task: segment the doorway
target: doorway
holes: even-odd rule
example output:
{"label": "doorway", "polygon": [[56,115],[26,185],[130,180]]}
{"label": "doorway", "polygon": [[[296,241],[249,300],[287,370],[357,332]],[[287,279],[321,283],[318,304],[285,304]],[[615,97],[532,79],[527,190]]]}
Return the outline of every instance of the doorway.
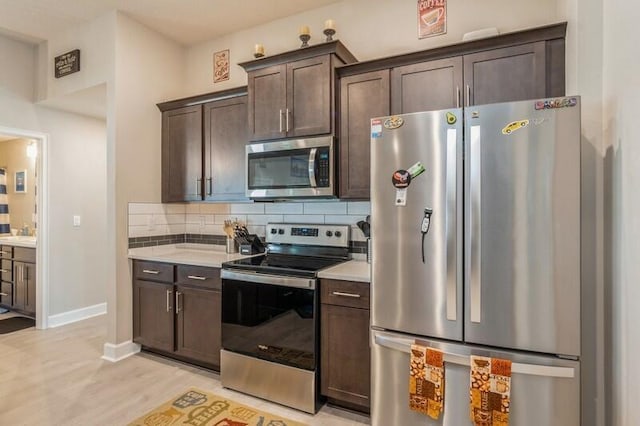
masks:
{"label": "doorway", "polygon": [[[35,204],[32,215],[31,226],[26,223],[25,214],[22,209],[20,220],[24,220],[26,226],[12,225],[17,233],[29,233],[36,225],[36,273],[35,310],[36,328],[45,330],[48,326],[49,304],[49,266],[48,199],[48,136],[44,133],[0,126],[0,143],[16,139],[26,140],[31,155],[35,155],[35,176],[37,176],[37,190],[34,198]],[[8,190],[18,193],[28,190],[29,181],[32,177],[27,175],[26,182],[22,180],[26,174],[21,175],[22,169],[18,170],[10,170],[12,186]]]}

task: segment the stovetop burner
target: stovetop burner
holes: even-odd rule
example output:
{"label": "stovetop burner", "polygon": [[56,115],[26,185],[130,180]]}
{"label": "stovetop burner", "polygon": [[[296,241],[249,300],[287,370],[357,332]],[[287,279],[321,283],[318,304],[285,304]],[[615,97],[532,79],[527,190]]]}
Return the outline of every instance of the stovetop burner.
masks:
{"label": "stovetop burner", "polygon": [[228,269],[236,269],[247,270],[257,272],[306,277],[314,277],[319,270],[344,262],[347,259],[339,258],[325,258],[309,256],[295,255],[268,254],[250,257],[224,263],[222,266]]}
{"label": "stovetop burner", "polygon": [[242,270],[267,274],[284,275],[314,278],[318,271],[348,260],[349,225],[303,224],[293,224],[276,223],[266,225],[267,254],[245,258],[223,263],[223,269]]}

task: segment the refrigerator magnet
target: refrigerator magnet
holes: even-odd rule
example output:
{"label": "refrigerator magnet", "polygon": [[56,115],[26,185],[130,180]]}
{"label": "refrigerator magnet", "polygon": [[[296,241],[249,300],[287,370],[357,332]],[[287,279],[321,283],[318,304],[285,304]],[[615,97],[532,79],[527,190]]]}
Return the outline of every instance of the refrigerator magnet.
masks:
{"label": "refrigerator magnet", "polygon": [[395,203],[396,206],[406,206],[407,196],[407,189],[405,188],[400,188],[396,190]]}
{"label": "refrigerator magnet", "polygon": [[380,138],[382,135],[382,124],[381,120],[377,119],[373,119],[372,121],[371,119],[371,138]]}
{"label": "refrigerator magnet", "polygon": [[521,129],[529,124],[529,120],[525,119],[526,120],[513,121],[508,124],[502,129],[502,133],[506,135],[510,134],[515,131]]}
{"label": "refrigerator magnet", "polygon": [[425,170],[425,169],[421,162],[418,161],[408,169],[407,170],[411,177],[412,180],[422,174]]}
{"label": "refrigerator magnet", "polygon": [[392,176],[392,183],[395,188],[405,188],[409,186],[411,182],[412,177],[410,172],[406,170],[401,169],[394,172]]}
{"label": "refrigerator magnet", "polygon": [[455,114],[450,112],[447,112],[446,115],[446,120],[449,125],[452,125],[456,123],[457,122],[457,118]]}

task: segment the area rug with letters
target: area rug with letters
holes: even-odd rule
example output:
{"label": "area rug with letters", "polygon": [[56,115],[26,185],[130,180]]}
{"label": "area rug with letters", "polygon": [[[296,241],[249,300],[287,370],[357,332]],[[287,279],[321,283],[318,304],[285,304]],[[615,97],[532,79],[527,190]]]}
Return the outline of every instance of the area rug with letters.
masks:
{"label": "area rug with letters", "polygon": [[16,316],[0,320],[0,334],[5,334],[9,333],[23,329],[35,326],[35,320],[30,318]]}
{"label": "area rug with letters", "polygon": [[191,388],[183,394],[179,395],[130,423],[129,426],[154,426],[177,425],[206,426],[304,426],[304,424],[294,421],[241,404],[229,399],[197,389]]}

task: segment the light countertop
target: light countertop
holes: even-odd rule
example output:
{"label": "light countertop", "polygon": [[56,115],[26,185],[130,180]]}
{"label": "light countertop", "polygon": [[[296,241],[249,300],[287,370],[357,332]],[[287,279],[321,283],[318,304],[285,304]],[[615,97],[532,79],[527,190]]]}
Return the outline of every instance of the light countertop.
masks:
{"label": "light countertop", "polygon": [[0,244],[2,244],[20,247],[31,248],[37,248],[37,242],[36,237],[26,236],[0,236]]}
{"label": "light countertop", "polygon": [[[210,267],[221,267],[221,263],[249,256],[238,254],[226,254],[224,246],[216,245],[182,243],[184,244],[166,245],[129,249],[128,257],[132,259]],[[370,264],[360,259],[354,259],[326,269],[319,272],[317,277],[353,281],[370,282]]]}
{"label": "light countertop", "polygon": [[132,259],[171,263],[192,265],[197,266],[220,267],[223,262],[234,260],[239,258],[248,257],[239,253],[229,254],[225,253],[225,246],[217,245],[181,243],[183,244],[166,245],[129,249],[128,257]]}
{"label": "light countertop", "polygon": [[341,280],[365,282],[370,282],[370,264],[363,260],[354,259],[323,270],[318,273],[318,278],[327,278]]}

